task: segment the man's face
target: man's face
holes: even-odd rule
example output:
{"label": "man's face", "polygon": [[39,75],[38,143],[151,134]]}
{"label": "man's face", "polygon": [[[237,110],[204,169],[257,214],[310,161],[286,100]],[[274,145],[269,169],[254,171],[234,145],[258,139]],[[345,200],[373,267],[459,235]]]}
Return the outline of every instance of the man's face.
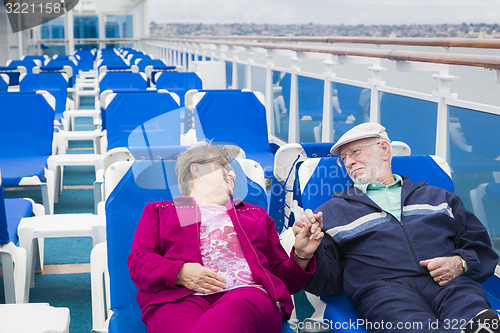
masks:
{"label": "man's face", "polygon": [[382,153],[380,147],[381,139],[373,138],[368,138],[355,141],[342,146],[340,154],[345,167],[350,177],[355,184],[367,184],[379,180],[382,173],[383,164]]}

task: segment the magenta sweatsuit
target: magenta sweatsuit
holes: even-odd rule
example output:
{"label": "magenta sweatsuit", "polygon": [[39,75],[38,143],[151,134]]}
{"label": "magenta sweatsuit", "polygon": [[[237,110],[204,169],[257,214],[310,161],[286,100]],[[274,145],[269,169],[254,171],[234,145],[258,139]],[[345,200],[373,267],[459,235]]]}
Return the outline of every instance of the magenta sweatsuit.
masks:
{"label": "magenta sweatsuit", "polygon": [[[194,294],[194,291],[174,284],[181,265],[187,262],[194,262],[203,264],[200,247],[200,228],[201,212],[194,199],[190,197],[174,198],[175,202],[165,201],[147,204],[138,225],[128,260],[128,264],[131,278],[139,290],[136,298],[144,315],[149,306],[175,302],[188,295]],[[238,200],[230,200],[225,206],[236,231],[255,283],[263,286],[275,306],[282,314],[282,319],[288,319],[293,309],[291,295],[301,290],[316,270],[316,262],[312,258],[305,272],[298,264],[292,254],[290,258],[281,246],[274,222],[264,209]]]}

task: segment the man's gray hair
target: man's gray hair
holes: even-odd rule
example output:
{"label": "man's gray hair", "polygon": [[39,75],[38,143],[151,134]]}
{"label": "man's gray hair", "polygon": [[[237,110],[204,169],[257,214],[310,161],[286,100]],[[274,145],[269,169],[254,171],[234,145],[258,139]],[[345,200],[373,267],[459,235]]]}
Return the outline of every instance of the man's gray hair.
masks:
{"label": "man's gray hair", "polygon": [[207,141],[202,141],[191,146],[186,150],[178,155],[175,167],[175,171],[177,178],[180,191],[182,195],[189,196],[192,190],[193,184],[193,176],[191,172],[191,165],[195,163],[200,164],[206,163],[210,159],[221,155],[231,161],[230,151],[225,146],[219,145],[214,145]]}

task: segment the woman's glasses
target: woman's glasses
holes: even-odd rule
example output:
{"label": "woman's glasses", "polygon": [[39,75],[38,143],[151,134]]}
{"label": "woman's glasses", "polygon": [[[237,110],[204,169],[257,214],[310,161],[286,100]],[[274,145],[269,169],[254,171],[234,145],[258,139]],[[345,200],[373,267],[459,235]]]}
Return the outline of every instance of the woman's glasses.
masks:
{"label": "woman's glasses", "polygon": [[215,157],[214,157],[204,161],[204,162],[201,163],[211,163],[215,162],[218,163],[228,172],[232,171],[233,169],[231,166],[229,160],[224,156],[220,155]]}

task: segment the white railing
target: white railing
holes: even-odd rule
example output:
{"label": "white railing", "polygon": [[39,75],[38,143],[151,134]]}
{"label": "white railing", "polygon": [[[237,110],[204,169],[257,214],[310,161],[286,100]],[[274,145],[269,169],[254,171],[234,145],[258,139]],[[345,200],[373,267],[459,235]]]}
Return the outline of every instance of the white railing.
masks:
{"label": "white railing", "polygon": [[[478,111],[500,115],[500,102],[496,105],[483,101],[459,100],[451,88],[453,80],[461,79],[450,74],[450,67],[460,66],[474,69],[478,71],[490,71],[492,76],[496,74],[496,82],[500,84],[500,55],[469,53],[451,53],[449,48],[461,48],[466,47],[473,51],[500,48],[500,40],[451,39],[343,38],[293,37],[156,37],[143,39],[144,49],[158,58],[166,59],[169,64],[189,66],[189,62],[194,59],[200,60],[209,59],[233,63],[232,76],[233,88],[243,88],[251,89],[257,85],[252,78],[252,68],[262,68],[266,71],[264,91],[268,113],[269,134],[274,135],[273,98],[272,71],[278,71],[291,74],[291,84],[290,88],[288,142],[300,142],[297,76],[301,76],[324,80],[324,98],[321,142],[333,142],[333,120],[330,89],[332,82],[357,86],[371,90],[370,110],[370,121],[380,121],[379,98],[381,91],[438,103],[435,155],[447,158],[448,116],[448,106],[462,107]],[[400,72],[426,72],[439,82],[438,88],[427,92],[415,91],[387,85],[383,78],[383,73],[393,67]],[[370,74],[363,80],[339,75],[343,68],[351,65],[363,65]],[[239,81],[237,65],[242,65],[246,67],[244,87],[234,85]],[[409,46],[434,48],[439,46],[444,49],[440,52],[417,51],[405,49]],[[396,45],[402,49],[385,49],[384,45]],[[306,66],[313,62],[317,63],[312,70]],[[342,46],[332,46],[332,43],[342,43]],[[500,86],[489,88],[493,91]]]}
{"label": "white railing", "polygon": [[[323,99],[320,126],[314,127],[315,141],[334,142],[334,134],[343,124],[334,121],[338,106],[332,96],[332,87],[358,86],[369,99],[369,120],[385,124],[390,120],[391,131],[401,131],[403,138],[394,139],[405,141],[405,135],[411,142],[406,142],[413,148],[424,143],[419,154],[434,154],[445,159],[450,165],[457,193],[469,210],[473,211],[488,228],[494,246],[500,254],[500,198],[496,198],[486,189],[500,187],[500,141],[497,129],[500,125],[500,40],[492,39],[353,38],[347,37],[324,38],[310,37],[223,37],[175,36],[143,38],[140,42],[140,48],[158,58],[166,60],[169,65],[181,65],[188,69],[193,60],[216,60],[225,62],[232,75],[228,79],[232,88],[257,90],[265,94],[268,125],[271,140],[278,142],[303,142],[300,134],[307,135],[311,125],[299,110],[299,76],[322,81],[315,82],[318,92],[316,101]],[[272,76],[277,72],[290,74],[288,105],[284,119],[276,106],[276,91],[285,87],[276,85]],[[284,128],[279,125],[288,126],[288,137]],[[389,119],[396,114],[397,122]],[[386,94],[390,102],[383,102]]]}

